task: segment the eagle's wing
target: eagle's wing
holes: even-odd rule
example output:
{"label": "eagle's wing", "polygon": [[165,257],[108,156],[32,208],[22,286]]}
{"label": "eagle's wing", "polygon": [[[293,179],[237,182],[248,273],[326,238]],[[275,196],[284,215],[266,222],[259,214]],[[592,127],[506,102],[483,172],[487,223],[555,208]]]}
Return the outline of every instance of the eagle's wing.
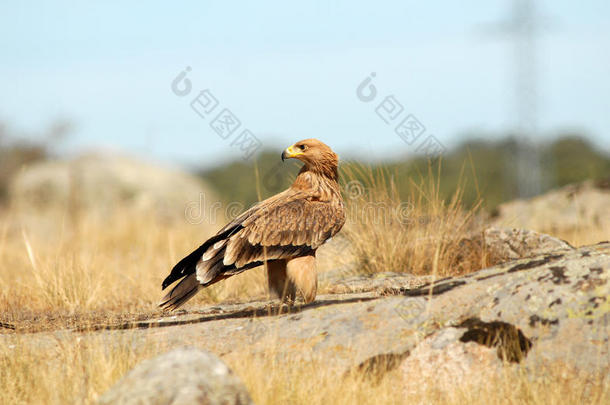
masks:
{"label": "eagle's wing", "polygon": [[266,260],[284,259],[301,256],[310,253],[339,231],[345,222],[342,203],[340,200],[327,202],[323,202],[307,192],[292,192],[277,196],[256,206],[233,224],[234,232],[230,232],[227,237],[217,242],[203,254],[196,267],[197,277],[201,283],[205,285],[219,277],[233,275],[247,269],[261,264]]}
{"label": "eagle's wing", "polygon": [[178,263],[163,283],[163,288],[180,279],[196,272],[198,281],[205,286],[253,267],[261,265],[264,261],[302,256],[314,250],[340,230],[345,221],[342,202],[340,198],[335,201],[319,201],[317,195],[307,191],[297,191],[289,189],[254,206],[222,228],[218,233]]}

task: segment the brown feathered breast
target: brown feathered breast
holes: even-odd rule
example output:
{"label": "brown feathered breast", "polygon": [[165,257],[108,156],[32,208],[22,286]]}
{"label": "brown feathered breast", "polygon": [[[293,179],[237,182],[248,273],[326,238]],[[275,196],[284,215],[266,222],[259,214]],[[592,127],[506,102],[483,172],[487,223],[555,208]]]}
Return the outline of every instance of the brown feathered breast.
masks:
{"label": "brown feathered breast", "polygon": [[[338,158],[328,146],[316,140],[306,140],[296,144],[307,143],[306,152],[298,154],[305,163],[290,188],[257,204],[226,225],[214,236],[177,264],[162,284],[164,289],[176,280],[182,279],[188,285],[174,287],[161,301],[160,306],[171,309],[180,306],[201,288],[264,263],[270,260],[293,258],[310,254],[340,230],[345,222],[344,206],[339,187],[337,170]],[[185,299],[177,300],[178,289]]]}

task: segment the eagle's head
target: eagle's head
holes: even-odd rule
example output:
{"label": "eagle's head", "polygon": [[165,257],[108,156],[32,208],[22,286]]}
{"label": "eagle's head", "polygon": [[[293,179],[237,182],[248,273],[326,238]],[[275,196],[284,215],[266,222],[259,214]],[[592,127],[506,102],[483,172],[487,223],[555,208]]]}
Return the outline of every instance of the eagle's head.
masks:
{"label": "eagle's head", "polygon": [[336,172],[338,165],[338,156],[333,152],[331,148],[322,142],[313,138],[301,140],[283,151],[281,156],[282,160],[293,158],[302,161],[309,170],[328,172]]}

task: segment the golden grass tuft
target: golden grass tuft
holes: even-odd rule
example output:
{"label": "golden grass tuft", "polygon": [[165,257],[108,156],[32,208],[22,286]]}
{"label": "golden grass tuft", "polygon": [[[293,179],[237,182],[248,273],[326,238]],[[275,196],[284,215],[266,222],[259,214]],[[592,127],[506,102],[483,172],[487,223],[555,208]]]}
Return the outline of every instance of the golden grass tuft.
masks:
{"label": "golden grass tuft", "polygon": [[[99,323],[144,318],[158,312],[156,305],[161,295],[161,282],[175,263],[223,224],[191,225],[187,221],[171,223],[162,222],[145,212],[125,212],[101,219],[93,215],[82,215],[75,218],[65,215],[23,216],[16,210],[0,216],[0,294],[0,322],[16,325],[25,331],[51,329],[86,321]],[[195,305],[264,294],[263,284],[264,276],[259,269],[200,292],[193,300]]]}
{"label": "golden grass tuft", "polygon": [[101,335],[84,339],[80,336],[66,333],[57,335],[54,343],[36,347],[28,339],[29,335],[14,335],[3,338],[3,343],[0,347],[0,379],[2,390],[0,397],[0,404],[78,404],[93,403],[109,387],[140,361],[158,353],[161,349],[149,344],[135,346],[126,335]]}
{"label": "golden grass tuft", "polygon": [[462,207],[462,188],[460,183],[448,201],[442,198],[438,181],[440,177],[430,166],[427,179],[401,179],[410,183],[411,194],[404,199],[399,196],[394,178],[382,172],[374,173],[367,169],[353,170],[348,173],[345,186],[348,211],[348,220],[343,232],[358,263],[359,272],[374,273],[386,271],[403,272],[420,275],[433,274],[441,277],[469,273],[493,264],[482,243],[476,242],[484,228],[476,218],[480,203],[471,208]]}
{"label": "golden grass tuft", "polygon": [[[458,405],[463,404],[481,405],[493,404],[606,404],[610,399],[610,387],[604,384],[604,374],[580,375],[574,372],[568,372],[560,366],[537,370],[533,376],[526,373],[524,369],[507,367],[499,376],[490,377],[485,383],[451,391],[442,391],[437,389],[433,381],[422,381],[418,390],[407,392],[403,389],[405,384],[400,369],[390,371],[379,381],[373,381],[365,377],[354,375],[345,376],[345,370],[338,367],[329,366],[323,360],[315,360],[304,362],[294,362],[284,359],[277,361],[277,353],[271,352],[262,357],[246,356],[247,361],[234,361],[226,359],[229,364],[245,383],[255,403],[271,405],[292,404],[324,405],[331,404],[444,404]],[[265,376],[260,374],[260,370],[265,370]]]}

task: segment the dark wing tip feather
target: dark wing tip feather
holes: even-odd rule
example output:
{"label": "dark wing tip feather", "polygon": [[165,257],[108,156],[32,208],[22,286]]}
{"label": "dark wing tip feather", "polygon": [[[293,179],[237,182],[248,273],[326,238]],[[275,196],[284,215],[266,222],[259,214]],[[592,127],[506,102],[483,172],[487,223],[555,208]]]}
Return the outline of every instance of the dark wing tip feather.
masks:
{"label": "dark wing tip feather", "polygon": [[174,282],[190,274],[196,273],[196,264],[210,246],[218,241],[224,239],[241,226],[238,226],[227,229],[221,233],[216,235],[209,239],[203,244],[181,260],[173,267],[169,275],[162,281],[162,291]]}
{"label": "dark wing tip feather", "polygon": [[177,309],[185,303],[198,292],[200,286],[195,276],[196,275],[190,275],[184,278],[165,295],[161,300],[158,305],[160,307],[165,311],[171,311]]}
{"label": "dark wing tip feather", "polygon": [[194,272],[196,264],[210,244],[208,240],[205,243],[185,257],[176,264],[172,269],[169,275],[163,280],[162,285],[162,291],[177,280],[186,276]]}

